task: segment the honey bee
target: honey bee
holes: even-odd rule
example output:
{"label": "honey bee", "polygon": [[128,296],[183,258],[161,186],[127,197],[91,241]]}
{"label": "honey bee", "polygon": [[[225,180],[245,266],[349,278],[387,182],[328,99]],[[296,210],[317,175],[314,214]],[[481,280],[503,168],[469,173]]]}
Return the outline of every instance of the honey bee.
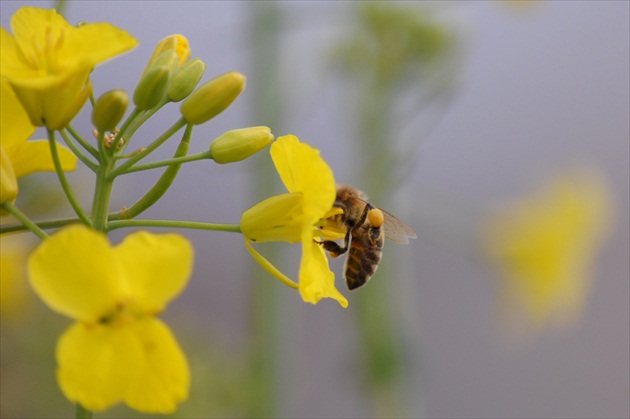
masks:
{"label": "honey bee", "polygon": [[382,258],[382,251],[385,237],[399,244],[407,244],[410,238],[417,238],[416,233],[408,226],[391,214],[370,204],[366,195],[354,187],[341,183],[337,188],[336,200],[333,205],[341,209],[342,213],[333,216],[327,220],[327,225],[337,230],[345,232],[343,246],[332,240],[326,240],[318,242],[333,258],[348,252],[344,267],[344,274],[348,289],[353,290],[364,285],[375,273]]}

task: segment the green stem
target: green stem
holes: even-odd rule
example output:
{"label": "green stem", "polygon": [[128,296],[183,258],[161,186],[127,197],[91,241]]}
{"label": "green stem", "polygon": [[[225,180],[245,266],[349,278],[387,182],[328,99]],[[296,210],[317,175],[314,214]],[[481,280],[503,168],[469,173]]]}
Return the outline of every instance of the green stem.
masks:
{"label": "green stem", "polygon": [[148,155],[167,140],[179,130],[187,124],[186,119],[181,118],[164,133],[144,150],[130,158],[123,164],[119,166],[109,174],[112,179],[128,171],[131,166]]}
{"label": "green stem", "polygon": [[57,0],[55,5],[54,8],[59,15],[64,16],[67,2],[64,0]]}
{"label": "green stem", "polygon": [[116,138],[116,143],[118,142],[119,138],[124,137],[126,141],[118,151],[117,155],[122,155],[126,149],[136,131],[162,107],[169,101],[165,100],[154,108],[147,110],[140,110],[136,108],[120,130]]}
{"label": "green stem", "polygon": [[108,219],[108,211],[114,179],[110,175],[116,160],[110,155],[103,144],[103,133],[99,133],[99,149],[101,152],[101,163],[98,167],[96,174],[96,182],[93,200],[92,211],[91,215],[94,225],[94,229],[98,231],[105,232]]}
{"label": "green stem", "polygon": [[[67,219],[49,221],[41,222],[34,223],[38,228],[43,230],[57,228],[65,226],[71,224],[75,224],[81,221],[77,218]],[[30,229],[23,224],[19,223],[12,224],[4,225],[0,226],[0,235],[3,234],[22,232]]]}
{"label": "green stem", "polygon": [[206,151],[201,153],[168,159],[131,167],[131,168],[123,173],[124,174],[146,170],[148,170],[177,164],[179,165],[183,163],[200,160],[207,159],[211,159],[212,155],[210,151]]}
{"label": "green stem", "polygon": [[98,165],[92,161],[78,148],[74,142],[70,139],[65,130],[61,130],[60,133],[66,144],[79,159],[89,168],[93,171],[96,172]]}
{"label": "green stem", "polygon": [[[251,370],[249,402],[245,414],[251,417],[273,417],[278,415],[282,374],[287,345],[280,330],[281,326],[282,316],[278,299],[278,287],[269,286],[267,272],[254,265],[251,275],[252,279],[250,323],[252,329],[251,356]],[[253,111],[257,120],[266,121],[266,125],[277,127],[282,126],[282,92],[279,93],[277,87],[282,86],[278,64],[282,61],[279,56],[281,49],[281,34],[279,28],[283,27],[282,16],[277,2],[250,2],[252,21],[250,25],[251,62],[255,64],[258,71],[252,76],[250,85]],[[251,186],[254,200],[262,200],[274,194],[277,183],[270,180],[276,179],[277,175],[270,164],[263,160],[258,160],[254,170],[256,177]],[[265,255],[272,258],[279,255],[278,247],[270,244]]]}
{"label": "green stem", "polygon": [[8,212],[15,217],[22,223],[24,227],[36,234],[39,238],[43,240],[47,238],[48,236],[44,231],[25,214],[16,207],[10,202],[6,200],[1,206],[4,210]]}
{"label": "green stem", "polygon": [[70,204],[81,221],[86,225],[91,226],[92,222],[79,204],[75,197],[71,187],[68,182],[62,167],[58,153],[54,131],[47,129],[47,133],[49,141],[50,149],[53,161],[54,167],[63,190]]}
{"label": "green stem", "polygon": [[93,415],[92,411],[86,409],[78,403],[76,405],[75,414],[75,418],[78,419],[92,419]]}
{"label": "green stem", "polygon": [[172,220],[137,220],[122,220],[110,221],[107,225],[108,231],[129,227],[150,227],[173,228],[178,228],[204,230],[221,231],[226,232],[241,233],[240,225],[236,224],[223,224],[203,222]]}
{"label": "green stem", "polygon": [[65,128],[79,144],[95,158],[99,160],[100,156],[98,150],[89,143],[73,128],[69,125]]}

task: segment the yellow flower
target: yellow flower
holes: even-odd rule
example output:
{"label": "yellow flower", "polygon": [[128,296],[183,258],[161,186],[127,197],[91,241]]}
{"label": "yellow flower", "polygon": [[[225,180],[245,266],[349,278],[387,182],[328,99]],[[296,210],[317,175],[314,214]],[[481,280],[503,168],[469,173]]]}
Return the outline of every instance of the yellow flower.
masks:
{"label": "yellow flower", "polygon": [[145,232],[132,233],[119,245],[112,247],[105,236],[83,226],[70,226],[40,244],[29,257],[28,264],[29,279],[34,290],[50,308],[77,321],[64,332],[58,343],[56,354],[58,365],[57,377],[62,391],[68,399],[94,411],[102,411],[119,402],[124,402],[132,408],[145,413],[169,413],[175,411],[177,403],[187,399],[190,379],[186,358],[168,327],[155,317],[185,286],[191,272],[193,253],[189,241],[176,234],[155,235]]}
{"label": "yellow flower", "polygon": [[[0,166],[2,170],[2,190],[1,203],[8,200],[13,201],[17,195],[17,178],[39,171],[55,171],[49,145],[48,140],[27,141],[36,128],[29,121],[28,117],[17,98],[13,93],[7,82],[3,79],[1,83],[1,90],[0,123],[2,128],[0,132],[0,153],[2,158]],[[66,148],[58,145],[57,149],[63,171],[70,171],[75,169],[77,160],[76,156]]]}
{"label": "yellow flower", "polygon": [[2,53],[0,63],[0,75],[7,79],[26,110],[32,124],[36,126],[45,126],[52,130],[60,129],[66,126],[80,110],[91,92],[91,85],[89,75],[95,65],[134,47],[138,42],[126,32],[106,23],[85,24],[78,27],[72,26],[53,10],[47,10],[31,7],[23,7],[18,10],[11,20],[13,36],[2,27],[0,42]]}
{"label": "yellow flower", "polygon": [[300,141],[293,135],[279,137],[271,146],[270,151],[272,159],[288,193],[266,199],[245,212],[241,220],[241,230],[245,237],[245,244],[255,260],[274,276],[289,285],[295,284],[278,270],[253,248],[250,242],[259,242],[276,241],[302,244],[302,256],[299,271],[299,291],[304,301],[315,304],[322,298],[332,298],[338,301],[342,307],[347,307],[348,303],[345,297],[334,287],[334,274],[330,271],[324,250],[312,240],[321,234],[317,226],[320,221],[328,216],[336,197],[335,183],[332,171],[320,155],[318,150]]}
{"label": "yellow flower", "polygon": [[576,318],[584,304],[597,250],[609,226],[611,218],[611,203],[606,184],[601,175],[592,170],[581,169],[566,173],[552,180],[545,189],[508,206],[488,223],[484,239],[487,250],[499,265],[503,276],[501,287],[503,302],[508,311],[500,314],[515,319],[529,319],[529,325],[538,328],[549,322],[565,323]]}
{"label": "yellow flower", "polygon": [[16,319],[26,311],[31,295],[26,283],[26,271],[25,267],[26,257],[29,249],[27,243],[23,241],[21,236],[15,235],[1,235],[0,240],[0,315],[1,321]]}

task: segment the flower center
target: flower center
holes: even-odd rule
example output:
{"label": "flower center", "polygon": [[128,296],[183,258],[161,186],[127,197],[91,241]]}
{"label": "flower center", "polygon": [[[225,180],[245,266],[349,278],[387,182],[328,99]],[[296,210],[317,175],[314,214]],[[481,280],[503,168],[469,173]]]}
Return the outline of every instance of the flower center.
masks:
{"label": "flower center", "polygon": [[99,323],[101,324],[113,326],[121,326],[129,324],[135,321],[138,317],[138,313],[133,311],[128,303],[119,302],[113,310],[107,313],[99,319]]}

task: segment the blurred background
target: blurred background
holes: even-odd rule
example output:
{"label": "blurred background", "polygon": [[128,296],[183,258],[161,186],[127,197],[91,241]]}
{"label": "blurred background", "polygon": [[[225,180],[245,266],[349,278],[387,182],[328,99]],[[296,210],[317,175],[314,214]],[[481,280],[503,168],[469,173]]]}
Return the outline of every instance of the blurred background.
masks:
{"label": "blurred background", "polygon": [[[141,42],[134,51],[96,68],[92,78],[96,95],[117,87],[132,92],[157,42],[169,34],[180,33],[188,38],[193,54],[208,64],[204,81],[234,69],[248,76],[246,90],[226,112],[194,130],[190,153],[204,151],[220,133],[245,126],[269,125],[276,136],[292,133],[320,150],[340,182],[348,182],[366,191],[375,203],[414,227],[419,237],[406,246],[387,243],[382,267],[367,286],[350,294],[342,283],[342,261],[331,261],[338,287],[350,302],[346,310],[330,299],[311,306],[252,262],[238,233],[183,231],[195,244],[195,273],[187,289],[162,316],[175,333],[191,364],[193,383],[190,397],[174,417],[554,417],[613,418],[630,416],[629,187],[630,40],[628,2],[263,2],[69,1],[63,14],[70,23],[107,21],[128,31]],[[604,178],[613,211],[604,215],[610,228],[591,254],[593,265],[585,303],[568,327],[505,322],[518,303],[500,301],[503,275],[483,249],[483,225],[505,202],[535,194],[556,176],[576,166],[592,168]],[[0,413],[2,417],[66,417],[74,408],[62,397],[54,378],[54,349],[57,337],[71,322],[45,308],[20,281],[5,287],[5,279],[21,273],[4,270],[36,243],[27,235],[2,239],[3,268]],[[185,165],[165,198],[140,217],[238,223],[242,212],[257,202],[282,190],[266,150],[244,162],[221,166],[206,160]],[[61,198],[50,213],[57,180],[50,173],[25,177],[17,204],[40,220],[73,215]],[[120,178],[115,185],[112,211],[130,205],[154,183],[156,172],[142,172]],[[135,135],[131,150],[150,143],[179,117],[178,105],[171,105]],[[294,245],[267,246],[267,256],[294,279],[301,255]],[[54,7],[54,2],[1,1],[1,26],[10,31],[10,18],[20,6]],[[86,168],[68,176],[89,208],[94,180]],[[87,106],[73,124],[87,138],[91,131]],[[95,417],[143,417],[122,406]],[[156,151],[155,160],[172,156],[175,144]],[[116,243],[131,230],[116,230],[110,237]]]}

